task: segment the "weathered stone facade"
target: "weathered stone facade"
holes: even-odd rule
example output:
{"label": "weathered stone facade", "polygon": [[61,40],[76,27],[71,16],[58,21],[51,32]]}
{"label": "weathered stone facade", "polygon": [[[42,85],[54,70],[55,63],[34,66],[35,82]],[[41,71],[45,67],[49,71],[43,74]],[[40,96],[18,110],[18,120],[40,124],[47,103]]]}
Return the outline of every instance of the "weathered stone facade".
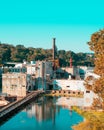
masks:
{"label": "weathered stone facade", "polygon": [[2,77],[2,92],[5,93],[9,94],[13,96],[15,95],[21,97],[27,96],[26,95],[26,86],[27,82],[26,84],[27,79],[26,81],[27,75],[23,73],[5,73],[7,74],[3,74]]}

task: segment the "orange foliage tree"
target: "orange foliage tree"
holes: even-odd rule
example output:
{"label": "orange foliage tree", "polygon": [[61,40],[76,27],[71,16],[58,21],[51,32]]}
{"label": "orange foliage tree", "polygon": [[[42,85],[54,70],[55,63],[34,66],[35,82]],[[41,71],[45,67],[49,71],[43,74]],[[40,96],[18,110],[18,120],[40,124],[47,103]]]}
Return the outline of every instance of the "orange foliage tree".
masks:
{"label": "orange foliage tree", "polygon": [[[93,34],[92,34],[90,42],[88,42],[88,46],[89,45],[91,50],[94,51],[95,58],[94,63],[95,65],[94,72],[100,76],[101,77],[96,80],[94,82],[91,87],[91,85],[90,84],[90,88],[98,95],[99,99],[100,100],[96,100],[102,105],[101,106],[104,110],[104,29],[102,30],[101,30]],[[98,103],[98,102],[97,103],[95,99],[94,105],[96,106]]]}

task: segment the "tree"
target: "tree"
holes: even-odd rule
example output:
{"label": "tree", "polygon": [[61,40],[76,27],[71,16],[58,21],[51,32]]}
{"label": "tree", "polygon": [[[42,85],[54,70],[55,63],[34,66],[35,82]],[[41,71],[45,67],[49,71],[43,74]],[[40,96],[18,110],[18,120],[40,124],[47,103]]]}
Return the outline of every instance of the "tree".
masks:
{"label": "tree", "polygon": [[11,50],[9,45],[7,44],[0,44],[0,64],[1,64],[5,61],[10,61],[11,54]]}
{"label": "tree", "polygon": [[[14,45],[4,44],[0,43],[0,65],[3,66],[1,65],[5,62],[23,62],[24,59],[29,62],[33,60],[52,60],[52,48],[50,49],[37,48],[31,47],[27,48],[22,45],[12,46]],[[57,51],[57,47],[54,48],[56,48],[55,51],[56,59],[60,59],[60,66],[65,66],[63,67],[69,66],[70,62],[69,63],[70,58],[72,58],[73,64],[73,66],[82,65],[87,65],[85,66],[91,65],[92,67],[93,63],[93,57],[94,56],[90,57],[89,58],[87,53],[74,53],[73,51],[69,51],[61,50]]]}
{"label": "tree", "polygon": [[[94,63],[95,65],[94,72],[100,76],[100,78],[96,79],[91,87],[91,90],[93,87],[93,90],[98,96],[100,100],[99,99],[99,103],[100,103],[102,108],[104,109],[104,30],[100,30],[100,31],[93,34],[92,34],[90,42],[88,42],[88,46],[89,45],[91,50],[94,51],[95,55],[95,59]],[[94,105],[98,105],[97,104],[95,101]]]}

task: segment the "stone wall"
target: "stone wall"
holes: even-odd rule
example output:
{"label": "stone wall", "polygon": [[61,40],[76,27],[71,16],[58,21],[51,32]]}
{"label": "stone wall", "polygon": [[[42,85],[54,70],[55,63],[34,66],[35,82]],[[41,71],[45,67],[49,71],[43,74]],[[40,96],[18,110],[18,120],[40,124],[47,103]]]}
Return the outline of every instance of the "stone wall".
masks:
{"label": "stone wall", "polygon": [[26,96],[26,74],[22,73],[17,73],[19,74],[15,73],[5,73],[7,74],[3,74],[2,79],[2,92],[5,93],[9,94],[9,95],[22,97]]}

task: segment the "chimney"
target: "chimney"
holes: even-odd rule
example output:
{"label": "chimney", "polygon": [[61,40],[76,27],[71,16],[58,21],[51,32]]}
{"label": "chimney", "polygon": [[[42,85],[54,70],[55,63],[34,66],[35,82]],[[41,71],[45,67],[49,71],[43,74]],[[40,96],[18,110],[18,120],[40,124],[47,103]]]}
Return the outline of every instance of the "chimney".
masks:
{"label": "chimney", "polygon": [[55,60],[55,42],[56,38],[53,38],[53,60]]}
{"label": "chimney", "polygon": [[72,68],[72,58],[70,58],[70,68]]}

